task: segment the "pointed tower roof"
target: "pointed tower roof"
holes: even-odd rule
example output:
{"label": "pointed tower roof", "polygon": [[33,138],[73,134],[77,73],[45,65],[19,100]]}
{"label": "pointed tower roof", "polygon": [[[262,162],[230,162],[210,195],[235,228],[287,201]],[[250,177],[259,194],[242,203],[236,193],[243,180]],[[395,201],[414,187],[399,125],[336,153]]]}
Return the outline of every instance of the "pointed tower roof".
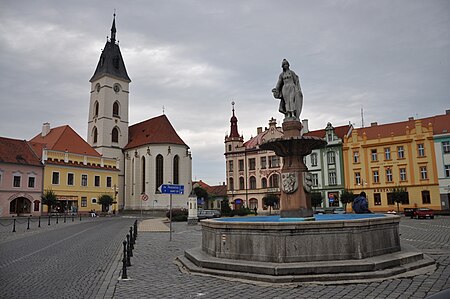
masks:
{"label": "pointed tower roof", "polygon": [[103,49],[96,69],[90,81],[90,83],[102,77],[107,75],[112,76],[127,82],[131,82],[126,70],[125,64],[121,54],[119,46],[116,42],[116,36],[115,13],[111,29],[111,37],[106,43],[104,49]]}
{"label": "pointed tower roof", "polygon": [[236,116],[235,115],[235,111],[234,107],[235,103],[233,100],[232,105],[232,116],[230,120],[231,125],[230,126],[230,133],[229,138],[237,137],[239,138],[240,136],[238,132],[238,128],[237,124],[238,120]]}

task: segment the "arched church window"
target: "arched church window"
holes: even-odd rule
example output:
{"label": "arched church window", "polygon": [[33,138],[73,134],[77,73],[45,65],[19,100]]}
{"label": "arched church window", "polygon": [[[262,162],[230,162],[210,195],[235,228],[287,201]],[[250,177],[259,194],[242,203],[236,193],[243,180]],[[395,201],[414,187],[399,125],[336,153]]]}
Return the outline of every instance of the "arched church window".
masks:
{"label": "arched church window", "polygon": [[93,128],[93,134],[92,132],[93,136],[93,143],[97,143],[98,139],[98,131],[96,127]]}
{"label": "arched church window", "polygon": [[273,188],[278,188],[279,186],[279,176],[278,174],[274,174],[270,177],[269,181],[270,179],[270,187]]}
{"label": "arched church window", "polygon": [[119,136],[119,132],[117,128],[113,128],[112,133],[112,142],[114,143],[118,143]]}
{"label": "arched church window", "polygon": [[142,168],[141,166],[142,176],[141,174],[142,182],[142,193],[145,193],[146,191],[146,180],[145,173],[146,169],[145,168],[145,158],[146,157],[142,156],[141,160]]}
{"label": "arched church window", "polygon": [[99,103],[96,101],[95,100],[94,107],[94,117],[98,117],[99,111]]}
{"label": "arched church window", "polygon": [[173,184],[179,184],[179,157],[180,156],[176,155],[175,156],[173,159]]}
{"label": "arched church window", "polygon": [[159,187],[163,184],[163,174],[164,176],[163,170],[163,166],[164,162],[163,157],[160,153],[156,158],[156,170],[155,168],[156,180],[155,191],[157,191]]}
{"label": "arched church window", "polygon": [[114,102],[113,107],[113,116],[115,117],[119,117],[120,115],[119,110],[120,106],[119,108],[119,104],[116,100],[116,102]]}

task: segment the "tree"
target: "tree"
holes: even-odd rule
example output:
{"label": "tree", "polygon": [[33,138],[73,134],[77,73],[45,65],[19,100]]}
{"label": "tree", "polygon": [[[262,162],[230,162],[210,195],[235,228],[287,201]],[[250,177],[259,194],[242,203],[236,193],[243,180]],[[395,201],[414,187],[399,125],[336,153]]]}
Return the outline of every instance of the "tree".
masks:
{"label": "tree", "polygon": [[196,193],[197,198],[203,198],[206,207],[208,206],[207,203],[208,203],[209,195],[207,191],[201,187],[195,187],[194,190],[195,195]]}
{"label": "tree", "polygon": [[114,200],[112,196],[108,194],[104,194],[100,196],[99,196],[98,200],[98,204],[101,204],[102,206],[102,212],[108,212],[109,210],[109,206],[113,204]]}
{"label": "tree", "polygon": [[221,214],[224,215],[230,215],[232,210],[231,209],[228,198],[224,198],[221,202]]}
{"label": "tree", "polygon": [[397,187],[393,189],[392,196],[393,201],[397,203],[397,213],[399,213],[399,204],[402,203],[402,204],[406,202],[408,197],[408,194],[404,188]]}
{"label": "tree", "polygon": [[322,204],[323,198],[321,193],[319,192],[312,192],[311,195],[311,205],[315,208],[316,208]]}
{"label": "tree", "polygon": [[347,204],[351,203],[354,201],[355,197],[354,193],[351,191],[346,190],[348,189],[344,189],[340,196],[340,200],[341,202],[344,206],[344,211],[346,211]]}
{"label": "tree", "polygon": [[273,194],[267,194],[263,199],[264,205],[268,206],[269,208],[269,214],[270,216],[271,212],[272,207],[273,207],[278,204],[279,200],[279,197],[277,195]]}
{"label": "tree", "polygon": [[56,195],[55,192],[49,189],[44,191],[43,195],[41,195],[42,203],[42,204],[47,205],[48,213],[50,213],[54,207],[58,205],[58,200]]}

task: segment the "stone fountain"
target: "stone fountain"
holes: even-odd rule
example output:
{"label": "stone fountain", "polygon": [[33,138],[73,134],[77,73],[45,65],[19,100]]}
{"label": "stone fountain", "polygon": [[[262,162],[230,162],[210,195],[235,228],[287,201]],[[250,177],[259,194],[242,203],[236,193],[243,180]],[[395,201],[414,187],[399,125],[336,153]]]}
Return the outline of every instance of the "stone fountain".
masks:
{"label": "stone fountain", "polygon": [[320,138],[302,136],[301,132],[302,126],[299,118],[303,102],[303,98],[298,77],[289,67],[289,63],[283,59],[283,71],[280,75],[276,87],[272,90],[274,97],[281,100],[279,111],[286,114],[282,125],[285,136],[262,143],[260,149],[272,150],[284,160],[281,172],[281,191],[280,216],[228,218],[201,221],[202,229],[202,247],[186,250],[184,255],[177,258],[179,265],[191,272],[236,278],[277,283],[308,282],[329,282],[333,283],[384,279],[397,275],[409,275],[416,274],[418,269],[424,272],[433,270],[434,261],[413,248],[401,246],[399,235],[400,216],[377,214],[314,215],[311,208],[310,191],[311,182],[303,159],[314,149],[320,148],[326,145],[326,141]]}

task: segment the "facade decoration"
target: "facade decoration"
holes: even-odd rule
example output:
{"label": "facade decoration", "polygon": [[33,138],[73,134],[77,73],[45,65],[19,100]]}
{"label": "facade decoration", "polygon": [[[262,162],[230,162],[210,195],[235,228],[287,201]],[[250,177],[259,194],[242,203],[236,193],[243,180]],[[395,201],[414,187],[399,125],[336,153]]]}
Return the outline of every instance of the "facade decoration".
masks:
{"label": "facade decoration", "polygon": [[297,174],[295,173],[284,173],[281,175],[282,181],[282,183],[283,191],[288,194],[294,193],[297,189],[298,187],[298,183]]}

